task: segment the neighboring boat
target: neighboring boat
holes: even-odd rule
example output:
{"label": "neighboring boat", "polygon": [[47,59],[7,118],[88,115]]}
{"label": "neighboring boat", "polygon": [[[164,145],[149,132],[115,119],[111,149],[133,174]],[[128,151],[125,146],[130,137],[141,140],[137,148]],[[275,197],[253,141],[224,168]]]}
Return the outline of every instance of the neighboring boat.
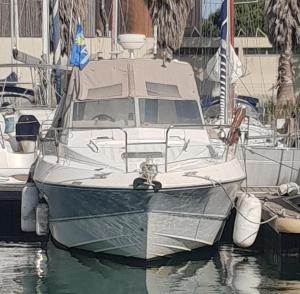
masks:
{"label": "neighboring boat", "polygon": [[[269,126],[265,126],[260,120],[260,115],[256,107],[252,104],[242,99],[237,98],[236,105],[245,107],[247,116],[246,120],[242,123],[240,129],[242,134],[238,156],[243,166],[246,164],[247,178],[247,184],[250,186],[276,186],[288,182],[296,182],[299,180],[300,160],[300,149],[299,149],[296,136],[291,136],[291,142],[295,142],[294,146],[284,143],[285,137],[275,131]],[[206,98],[202,102],[202,106],[205,102],[204,115],[205,121],[211,125],[214,130],[220,129],[219,108],[219,99],[210,99],[210,104]],[[211,140],[217,152],[221,154],[224,152],[225,144],[218,137]],[[257,173],[258,169],[262,173]]]}
{"label": "neighboring boat", "polygon": [[76,248],[95,252],[147,259],[151,259],[214,244],[220,238],[226,219],[230,213],[235,195],[245,177],[243,169],[235,156],[235,147],[228,147],[225,156],[217,156],[210,142],[203,120],[196,83],[191,66],[183,62],[173,61],[163,66],[162,59],[115,59],[90,62],[83,71],[73,70],[66,99],[62,101],[53,122],[53,126],[42,139],[41,152],[36,163],[33,178],[42,196],[49,205],[49,223],[52,236],[59,243],[69,248]]}
{"label": "neighboring boat", "polygon": [[27,180],[29,170],[36,157],[36,148],[37,136],[39,132],[40,126],[44,121],[50,121],[52,110],[50,106],[38,90],[38,88],[34,89],[23,88],[17,80],[17,75],[13,73],[7,78],[0,82],[0,172],[0,190],[15,189],[23,187]]}
{"label": "neighboring boat", "polygon": [[[274,186],[289,182],[293,182],[300,178],[299,172],[300,168],[299,134],[288,134],[285,136],[278,134],[276,130],[270,126],[262,124],[256,105],[259,102],[257,98],[243,96],[239,96],[233,101],[232,92],[230,95],[230,84],[235,82],[242,77],[242,65],[236,54],[230,41],[231,37],[234,33],[232,24],[234,11],[230,9],[233,0],[223,0],[222,3],[220,17],[221,28],[220,35],[221,41],[219,50],[208,62],[206,71],[210,80],[219,82],[220,92],[220,98],[204,97],[202,102],[206,109],[204,109],[204,117],[208,123],[214,125],[212,128],[218,129],[222,129],[220,133],[225,139],[224,129],[219,126],[230,122],[229,111],[230,106],[236,106],[243,105],[246,111],[248,117],[241,125],[240,129],[242,133],[240,144],[239,159],[244,166],[247,176],[247,180],[243,185],[256,186]],[[220,140],[214,139],[213,144],[217,152],[223,153],[225,146]],[[227,30],[227,24],[229,24],[231,30]],[[287,145],[285,141],[290,141]]]}

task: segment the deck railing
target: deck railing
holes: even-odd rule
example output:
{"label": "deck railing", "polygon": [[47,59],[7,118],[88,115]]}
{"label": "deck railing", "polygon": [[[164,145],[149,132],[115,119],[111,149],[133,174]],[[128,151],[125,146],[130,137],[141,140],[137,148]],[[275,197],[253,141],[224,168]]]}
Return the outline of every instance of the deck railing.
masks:
{"label": "deck railing", "polygon": [[[164,168],[166,173],[168,170],[168,160],[169,138],[169,132],[173,129],[187,129],[200,128],[202,129],[209,125],[201,124],[196,125],[194,124],[185,124],[181,125],[169,125],[165,131],[165,139],[161,141],[145,142],[128,142],[128,134],[126,130],[120,127],[109,127],[105,128],[101,127],[80,127],[58,128],[52,128],[45,130],[45,129],[41,131],[39,136],[39,140],[41,147],[42,155],[45,155],[44,143],[51,142],[55,142],[57,161],[59,162],[60,157],[58,147],[60,140],[63,131],[69,131],[92,130],[119,130],[124,133],[124,141],[125,156],[123,157],[125,160],[125,169],[128,174],[128,146],[139,145],[155,145],[160,144],[165,145],[165,155]],[[225,126],[228,127],[228,125]]]}

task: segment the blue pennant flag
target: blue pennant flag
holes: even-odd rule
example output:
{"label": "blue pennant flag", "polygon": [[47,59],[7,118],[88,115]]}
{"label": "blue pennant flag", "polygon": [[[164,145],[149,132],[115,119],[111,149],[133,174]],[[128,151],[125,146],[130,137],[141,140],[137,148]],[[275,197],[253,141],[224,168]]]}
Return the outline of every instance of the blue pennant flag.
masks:
{"label": "blue pennant flag", "polygon": [[86,46],[82,26],[80,22],[79,21],[77,25],[76,32],[75,41],[72,47],[70,63],[75,66],[79,67],[80,71],[81,70],[87,65],[89,61],[89,57]]}

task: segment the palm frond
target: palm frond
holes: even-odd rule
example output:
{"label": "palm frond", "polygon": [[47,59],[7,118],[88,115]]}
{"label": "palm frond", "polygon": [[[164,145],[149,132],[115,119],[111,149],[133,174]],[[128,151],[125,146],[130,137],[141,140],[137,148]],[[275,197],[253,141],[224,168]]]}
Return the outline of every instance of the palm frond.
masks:
{"label": "palm frond", "polygon": [[194,5],[194,0],[149,0],[149,6],[150,14],[152,18],[153,25],[157,25],[158,29],[158,40],[159,46],[163,49],[170,48],[173,52],[180,47],[184,33],[185,28],[188,17],[191,10]]}
{"label": "palm frond", "polygon": [[[79,17],[83,22],[86,18],[88,9],[86,0],[61,0],[59,3],[59,11],[60,19],[61,27],[60,25],[61,47],[61,52],[62,56],[65,55],[69,55],[71,46],[73,42],[77,23]],[[53,8],[53,1],[51,1],[50,13],[52,16]],[[51,50],[53,50],[53,46],[51,46]],[[51,32],[50,34],[51,38],[52,36]],[[52,44],[52,38],[51,41]]]}

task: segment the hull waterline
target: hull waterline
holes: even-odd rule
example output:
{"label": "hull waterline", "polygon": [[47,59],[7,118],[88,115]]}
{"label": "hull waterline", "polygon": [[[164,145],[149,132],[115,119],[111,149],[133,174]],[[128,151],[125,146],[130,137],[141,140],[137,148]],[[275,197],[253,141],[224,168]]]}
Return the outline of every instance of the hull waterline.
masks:
{"label": "hull waterline", "polygon": [[184,251],[188,252],[194,249],[214,244],[220,237],[226,220],[230,212],[235,193],[239,189],[240,181],[224,184],[225,192],[221,186],[208,186],[188,188],[161,190],[157,193],[150,191],[99,189],[53,185],[36,183],[44,192],[50,208],[50,228],[53,238],[59,243],[68,248],[75,248],[94,252],[146,259],[152,259]]}

